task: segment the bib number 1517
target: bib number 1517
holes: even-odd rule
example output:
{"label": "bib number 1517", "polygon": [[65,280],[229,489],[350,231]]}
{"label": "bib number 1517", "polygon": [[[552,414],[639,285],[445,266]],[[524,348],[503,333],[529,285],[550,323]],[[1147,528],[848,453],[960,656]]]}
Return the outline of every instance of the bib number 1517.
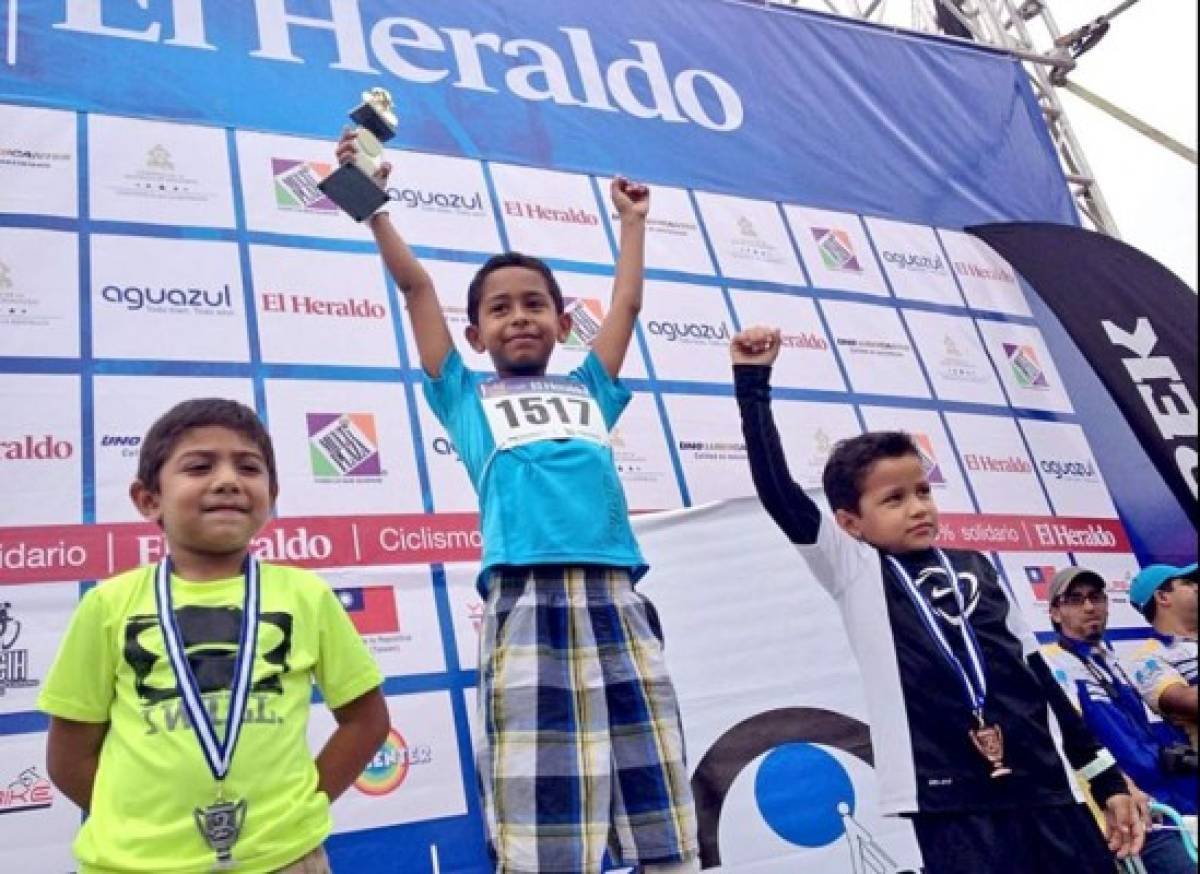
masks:
{"label": "bib number 1517", "polygon": [[526,396],[495,401],[495,407],[504,414],[509,427],[518,428],[524,425],[543,426],[556,422],[563,425],[572,425],[588,428],[591,424],[591,400],[576,398],[565,398],[556,396],[544,397],[530,397]]}

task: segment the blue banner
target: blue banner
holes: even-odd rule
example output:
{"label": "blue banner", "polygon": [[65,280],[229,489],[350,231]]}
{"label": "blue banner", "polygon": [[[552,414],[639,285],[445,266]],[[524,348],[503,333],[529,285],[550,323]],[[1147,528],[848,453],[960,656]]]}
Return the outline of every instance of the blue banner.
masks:
{"label": "blue banner", "polygon": [[393,92],[402,121],[398,144],[413,149],[597,173],[622,173],[666,183],[898,218],[914,218],[948,227],[998,220],[1074,221],[1074,207],[1025,75],[1015,60],[989,51],[818,16],[757,8],[723,0],[614,0],[601,4],[572,0],[530,0],[507,4],[421,0],[262,0],[246,2],[98,0],[8,1],[9,12],[0,100],[333,137],[363,90],[380,85]]}

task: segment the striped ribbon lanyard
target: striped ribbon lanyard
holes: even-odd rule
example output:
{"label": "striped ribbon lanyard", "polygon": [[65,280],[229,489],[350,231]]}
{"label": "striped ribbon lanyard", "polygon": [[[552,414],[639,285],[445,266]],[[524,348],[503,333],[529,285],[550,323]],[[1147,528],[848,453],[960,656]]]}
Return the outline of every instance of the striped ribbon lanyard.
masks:
{"label": "striped ribbon lanyard", "polygon": [[252,683],[260,608],[260,572],[258,560],[248,557],[243,567],[245,584],[242,618],[230,697],[223,738],[219,738],[212,718],[202,699],[200,687],[187,656],[186,647],[174,610],[170,582],[172,571],[172,560],[167,556],[157,566],[155,591],[157,612],[166,647],[167,656],[176,680],[184,708],[210,770],[219,787],[229,771],[244,719]]}

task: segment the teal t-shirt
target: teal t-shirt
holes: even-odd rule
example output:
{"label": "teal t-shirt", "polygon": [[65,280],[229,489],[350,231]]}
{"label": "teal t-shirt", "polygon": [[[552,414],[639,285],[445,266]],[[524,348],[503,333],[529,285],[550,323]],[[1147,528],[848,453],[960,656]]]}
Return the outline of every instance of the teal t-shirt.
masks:
{"label": "teal t-shirt", "polygon": [[439,379],[424,377],[424,392],[431,409],[450,434],[479,498],[483,544],[481,582],[492,567],[508,566],[592,564],[628,568],[636,579],[647,569],[629,524],[628,509],[607,436],[631,398],[630,391],[610,376],[593,353],[570,376],[502,379],[468,370],[458,352],[453,348],[444,361]]}

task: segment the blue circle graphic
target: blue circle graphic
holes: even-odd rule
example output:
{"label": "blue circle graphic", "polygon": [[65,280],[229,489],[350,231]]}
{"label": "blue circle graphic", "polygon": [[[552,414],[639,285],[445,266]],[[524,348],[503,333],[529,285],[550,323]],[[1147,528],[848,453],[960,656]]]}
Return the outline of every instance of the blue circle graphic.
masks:
{"label": "blue circle graphic", "polygon": [[761,762],[755,780],[755,797],[762,816],[771,829],[783,839],[797,846],[812,848],[827,846],[841,837],[845,831],[839,808],[843,803],[851,814],[855,809],[855,790],[849,775],[837,759],[821,748],[807,743],[793,743],[775,747]]}

